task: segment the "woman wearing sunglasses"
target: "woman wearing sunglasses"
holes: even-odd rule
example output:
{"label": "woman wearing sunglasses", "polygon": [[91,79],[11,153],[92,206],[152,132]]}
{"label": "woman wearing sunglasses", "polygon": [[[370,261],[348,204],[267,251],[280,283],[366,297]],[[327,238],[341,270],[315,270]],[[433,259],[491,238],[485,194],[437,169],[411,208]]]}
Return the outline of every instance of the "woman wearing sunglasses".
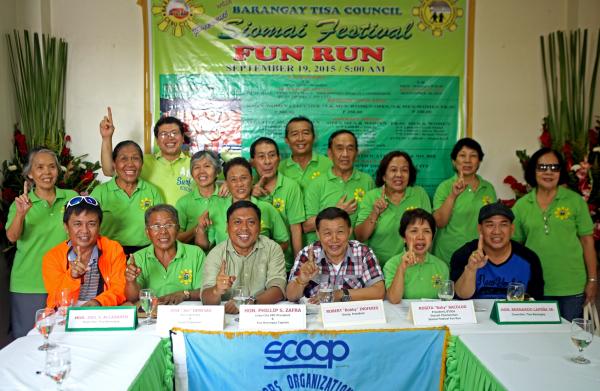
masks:
{"label": "woman wearing sunglasses", "polygon": [[16,244],[17,249],[10,277],[11,307],[11,324],[13,337],[18,338],[25,335],[32,327],[36,310],[45,306],[47,296],[42,277],[42,257],[51,248],[67,238],[66,234],[61,226],[65,201],[78,194],[75,191],[56,188],[56,184],[60,167],[57,157],[53,151],[43,148],[38,148],[30,151],[23,173],[25,180],[23,194],[16,198],[10,207],[6,227],[6,233],[8,240]]}
{"label": "woman wearing sunglasses", "polygon": [[525,180],[534,189],[517,201],[513,209],[515,216],[515,240],[522,242],[539,256],[542,265],[545,284],[544,293],[546,299],[558,300],[561,315],[568,320],[582,316],[584,303],[595,300],[597,288],[596,252],[594,246],[593,225],[587,205],[581,196],[562,185],[567,182],[568,176],[564,161],[560,153],[548,148],[542,148],[533,154],[527,164],[525,171]]}
{"label": "woman wearing sunglasses", "polygon": [[140,146],[132,140],[126,140],[117,144],[112,153],[113,166],[117,174],[109,181],[100,185],[94,189],[91,195],[100,203],[103,211],[103,221],[101,234],[119,242],[123,246],[126,256],[150,244],[149,240],[144,233],[144,212],[153,205],[161,204],[163,200],[158,189],[153,185],[140,178],[143,165],[143,155]]}

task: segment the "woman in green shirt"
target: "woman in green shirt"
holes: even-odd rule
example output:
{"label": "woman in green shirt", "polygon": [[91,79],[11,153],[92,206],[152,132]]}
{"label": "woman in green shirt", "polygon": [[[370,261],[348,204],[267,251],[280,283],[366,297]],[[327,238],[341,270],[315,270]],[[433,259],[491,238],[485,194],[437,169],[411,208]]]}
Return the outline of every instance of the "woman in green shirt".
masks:
{"label": "woman in green shirt", "polygon": [[448,279],[449,273],[448,267],[445,262],[429,253],[434,235],[436,230],[434,217],[429,213],[421,208],[405,211],[400,223],[400,233],[407,245],[405,251],[391,258],[386,264],[383,270],[387,292],[386,297],[393,304],[400,303],[402,299],[436,298],[439,282]]}
{"label": "woman in green shirt", "polygon": [[584,303],[595,302],[597,291],[597,263],[593,235],[593,225],[587,204],[580,195],[561,185],[568,181],[567,169],[561,154],[548,148],[542,148],[532,155],[526,167],[525,178],[533,190],[518,200],[513,209],[515,216],[515,228],[514,239],[523,243],[540,257],[544,278],[544,294],[546,299],[557,300],[562,317],[570,321],[574,318],[582,317]]}
{"label": "woman in green shirt", "polygon": [[433,202],[433,214],[438,229],[438,233],[435,238],[433,253],[448,264],[454,252],[468,242],[477,238],[479,234],[477,228],[480,207],[496,201],[496,194],[492,184],[480,177],[477,173],[484,156],[481,146],[478,142],[470,138],[464,138],[457,141],[451,152],[452,163],[457,174],[439,184],[434,195]]}
{"label": "woman in green shirt", "polygon": [[6,225],[6,233],[8,240],[16,244],[17,249],[14,260],[10,278],[11,306],[11,324],[13,337],[18,338],[27,334],[34,324],[35,311],[46,306],[47,296],[42,277],[42,257],[49,250],[67,238],[63,225],[63,211],[65,203],[77,194],[75,191],[56,188],[56,183],[60,166],[55,153],[47,148],[38,148],[30,151],[27,163],[22,171],[25,178],[24,192],[11,204]]}
{"label": "woman in green shirt", "polygon": [[116,174],[111,180],[96,187],[91,194],[100,204],[103,212],[103,219],[101,227],[101,234],[120,243],[123,247],[125,254],[128,255],[150,244],[149,240],[144,233],[144,214],[146,210],[154,205],[161,204],[163,200],[158,188],[140,178],[143,165],[143,154],[139,145],[133,141],[127,140],[117,144],[112,153],[113,166]]}
{"label": "woman in green shirt", "polygon": [[431,212],[431,205],[429,197],[423,188],[415,185],[417,171],[409,155],[402,151],[392,151],[385,155],[381,161],[376,173],[375,181],[377,188],[368,191],[359,207],[355,235],[356,239],[367,244],[375,253],[382,268],[389,259],[402,251],[404,247],[404,242],[398,232],[401,218],[405,211],[418,208]]}

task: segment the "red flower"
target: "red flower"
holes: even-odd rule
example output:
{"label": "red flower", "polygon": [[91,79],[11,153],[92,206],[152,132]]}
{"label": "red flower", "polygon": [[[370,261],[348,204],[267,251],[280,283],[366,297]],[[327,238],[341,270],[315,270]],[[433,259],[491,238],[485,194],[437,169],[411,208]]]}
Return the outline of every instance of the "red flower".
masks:
{"label": "red flower", "polygon": [[16,191],[11,188],[7,187],[6,187],[2,189],[2,198],[4,201],[8,203],[12,203],[17,196],[18,195]]}
{"label": "red flower", "polygon": [[28,151],[25,135],[22,134],[19,130],[15,130],[14,135],[15,144],[16,144],[18,152],[20,156],[24,157],[27,155]]}
{"label": "red flower", "polygon": [[65,135],[65,143],[67,143],[71,142],[71,138],[70,135]]}
{"label": "red flower", "polygon": [[591,216],[594,216],[596,213],[597,208],[595,204],[589,203],[588,205],[588,209],[590,213]]}
{"label": "red flower", "polygon": [[498,200],[503,204],[509,207],[510,208],[512,208],[516,202],[516,199],[507,199],[505,200],[503,199]]}
{"label": "red flower", "polygon": [[570,171],[574,161],[573,157],[572,148],[569,142],[565,142],[561,152],[562,152],[565,158],[567,171]]}
{"label": "red flower", "polygon": [[509,175],[504,178],[503,183],[508,184],[512,186],[514,184],[519,182],[513,176]]}
{"label": "red flower", "polygon": [[65,146],[64,146],[62,150],[60,155],[62,156],[60,157],[66,157],[70,155],[70,149]]}
{"label": "red flower", "polygon": [[94,178],[94,173],[89,169],[85,171],[86,172],[82,175],[81,179],[83,183],[91,182]]}
{"label": "red flower", "polygon": [[539,138],[542,147],[551,148],[552,144],[551,134],[550,133],[548,129],[544,126],[542,133]]}
{"label": "red flower", "polygon": [[589,129],[588,134],[588,141],[590,149],[590,150],[597,146],[599,141],[600,141],[599,136],[599,130],[595,129],[591,128],[593,129]]}

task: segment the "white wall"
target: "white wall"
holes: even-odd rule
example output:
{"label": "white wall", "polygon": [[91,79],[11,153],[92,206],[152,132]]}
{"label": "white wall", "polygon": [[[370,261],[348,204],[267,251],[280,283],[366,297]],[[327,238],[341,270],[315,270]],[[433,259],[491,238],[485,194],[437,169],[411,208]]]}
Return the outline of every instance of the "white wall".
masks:
{"label": "white wall", "polygon": [[0,162],[11,157],[12,149],[12,143],[7,140],[12,140],[12,134],[13,126],[16,120],[16,116],[14,104],[13,89],[12,79],[10,75],[9,61],[7,53],[7,46],[5,36],[6,33],[11,33],[16,26],[15,22],[16,16],[16,0],[0,0],[0,8],[3,12],[0,12],[0,140],[4,140],[0,144]]}
{"label": "white wall", "polygon": [[[473,136],[482,143],[487,154],[480,173],[494,183],[500,197],[509,198],[513,192],[501,182],[508,173],[519,177],[521,173],[514,150],[526,148],[532,153],[538,146],[537,139],[545,112],[539,43],[539,36],[560,29],[579,27],[591,27],[595,34],[600,24],[600,1],[596,0],[477,0],[475,14]],[[117,132],[114,141],[130,138],[141,143],[143,139],[143,34],[141,9],[134,0],[28,0],[24,2],[8,1],[28,11],[31,18],[43,29],[49,22],[52,34],[65,38],[70,44],[67,95],[67,130],[73,137],[74,153],[89,153],[92,160],[99,159],[99,139],[97,127],[107,105],[112,105]],[[596,99],[596,112],[600,114],[600,99]],[[2,81],[2,68],[0,64],[0,84]],[[41,16],[33,9],[37,5]]]}

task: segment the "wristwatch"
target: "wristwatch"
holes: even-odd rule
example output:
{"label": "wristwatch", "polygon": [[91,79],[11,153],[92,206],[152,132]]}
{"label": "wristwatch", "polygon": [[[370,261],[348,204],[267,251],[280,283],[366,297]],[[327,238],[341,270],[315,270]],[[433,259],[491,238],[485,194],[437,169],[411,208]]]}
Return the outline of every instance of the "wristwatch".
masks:
{"label": "wristwatch", "polygon": [[183,292],[185,297],[185,300],[189,300],[191,298],[191,294],[188,290],[184,290]]}
{"label": "wristwatch", "polygon": [[348,302],[352,300],[351,296],[350,295],[349,290],[345,288],[342,289],[343,295],[341,299],[341,302]]}

